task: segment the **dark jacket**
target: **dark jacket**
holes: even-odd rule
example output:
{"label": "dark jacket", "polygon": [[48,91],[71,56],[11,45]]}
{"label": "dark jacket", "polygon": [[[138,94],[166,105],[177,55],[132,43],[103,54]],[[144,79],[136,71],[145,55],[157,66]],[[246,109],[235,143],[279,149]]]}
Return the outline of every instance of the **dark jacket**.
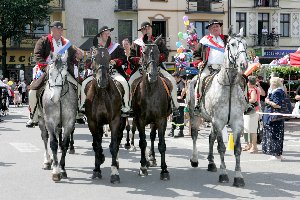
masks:
{"label": "dark jacket", "polygon": [[118,72],[120,74],[125,78],[127,77],[126,73],[125,73],[123,68],[122,65],[126,64],[127,58],[125,54],[124,50],[119,44],[118,47],[110,54],[111,56],[111,60],[113,60],[117,63],[116,64],[114,67]]}
{"label": "dark jacket", "polygon": [[[47,35],[49,36],[44,36],[39,39],[36,44],[34,50],[34,59],[37,64],[38,65],[43,66],[41,67],[46,66],[46,60],[50,54],[51,50],[51,44],[49,38],[51,36]],[[77,64],[78,62],[75,57],[76,51],[75,47],[72,45],[70,46],[68,50],[68,57],[67,59],[68,71],[74,78],[74,64]],[[63,44],[64,46],[64,41]]]}
{"label": "dark jacket", "polygon": [[[209,56],[208,53],[210,49],[209,47],[202,45],[204,44],[199,43],[199,45],[198,43],[193,54],[193,58],[194,60],[197,64],[202,61],[203,63],[204,61],[204,66],[206,66],[207,65],[208,57]],[[220,36],[222,39],[224,43],[224,47],[226,47],[227,43],[228,36],[227,35],[223,35],[221,34]]]}
{"label": "dark jacket", "polygon": [[[132,48],[130,54],[129,58],[130,62],[134,64],[134,65],[138,65],[139,63],[139,59],[142,57],[141,52],[142,51],[140,46],[138,45],[136,45],[136,48]],[[160,52],[160,59],[159,57],[160,65],[163,62],[167,61],[169,53],[169,50],[167,49],[166,44],[164,40],[160,40],[162,41],[157,44],[157,45]],[[155,39],[153,36],[151,39],[152,43],[153,41],[154,43]],[[143,39],[143,38],[144,37],[140,38]]]}

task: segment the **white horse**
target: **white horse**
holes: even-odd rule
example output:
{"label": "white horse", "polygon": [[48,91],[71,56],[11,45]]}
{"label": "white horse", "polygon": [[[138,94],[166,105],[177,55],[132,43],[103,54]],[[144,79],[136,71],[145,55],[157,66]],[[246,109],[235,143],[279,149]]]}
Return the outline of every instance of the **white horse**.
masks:
{"label": "white horse", "polygon": [[[225,53],[224,64],[218,74],[213,77],[211,82],[208,85],[203,94],[204,95],[200,103],[201,111],[201,116],[212,123],[212,127],[209,137],[208,171],[216,172],[217,170],[214,160],[213,151],[213,146],[216,138],[218,143],[218,150],[221,160],[219,182],[229,182],[224,159],[226,148],[223,141],[222,135],[222,131],[226,124],[229,124],[233,132],[234,140],[234,154],[236,158],[235,176],[233,186],[242,187],[245,185],[240,166],[240,158],[241,150],[240,137],[243,130],[243,118],[245,99],[240,85],[242,72],[247,68],[247,57],[246,52],[247,44],[243,37],[243,29],[241,29],[239,34],[232,34],[232,28],[230,28]],[[195,81],[191,81],[190,88],[190,98],[188,102],[190,115],[191,131],[193,142],[193,151],[191,159],[191,164],[194,168],[198,166],[198,153],[196,143],[198,135],[198,130],[200,118],[194,114],[195,97],[194,96],[194,87]]]}
{"label": "white horse", "polygon": [[[41,131],[41,135],[44,142],[45,151],[44,158],[44,169],[50,169],[52,161],[48,152],[48,139],[50,136],[50,147],[52,151],[53,159],[52,168],[53,166],[52,177],[53,181],[59,181],[63,178],[67,178],[67,174],[65,170],[65,158],[70,142],[70,136],[75,128],[75,122],[77,110],[77,94],[73,85],[67,81],[67,62],[66,64],[67,54],[62,57],[58,55],[52,60],[53,62],[47,66],[48,80],[46,84],[43,96],[39,99],[39,127]],[[62,152],[60,163],[58,165],[58,158],[57,153],[58,149],[58,145],[60,145]]]}

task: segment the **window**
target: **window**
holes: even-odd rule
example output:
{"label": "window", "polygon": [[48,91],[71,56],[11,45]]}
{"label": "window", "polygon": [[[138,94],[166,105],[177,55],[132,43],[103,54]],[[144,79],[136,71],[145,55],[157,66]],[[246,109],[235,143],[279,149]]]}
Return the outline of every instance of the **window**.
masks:
{"label": "window", "polygon": [[132,0],[118,0],[118,8],[124,10],[131,10],[132,8],[132,4],[133,4]]}
{"label": "window", "polygon": [[289,30],[290,24],[290,14],[280,14],[280,33],[282,37],[289,37],[289,36],[290,28]]}
{"label": "window", "polygon": [[84,36],[95,36],[98,32],[98,19],[83,19],[84,21]]}
{"label": "window", "polygon": [[25,26],[25,31],[27,36],[31,38],[39,38],[50,33],[49,22],[49,18],[41,22],[35,21],[32,23]]}
{"label": "window", "polygon": [[208,29],[206,29],[207,24],[208,26],[208,21],[195,21],[194,24],[197,34],[199,40],[200,39],[204,36],[208,34],[209,34]]}
{"label": "window", "polygon": [[118,39],[119,43],[121,43],[123,39],[128,38],[131,43],[132,41],[132,20],[119,20],[118,23]]}
{"label": "window", "polygon": [[246,36],[246,13],[242,13],[238,12],[236,14],[236,32],[239,33],[239,31],[242,27],[244,31],[244,36]]}

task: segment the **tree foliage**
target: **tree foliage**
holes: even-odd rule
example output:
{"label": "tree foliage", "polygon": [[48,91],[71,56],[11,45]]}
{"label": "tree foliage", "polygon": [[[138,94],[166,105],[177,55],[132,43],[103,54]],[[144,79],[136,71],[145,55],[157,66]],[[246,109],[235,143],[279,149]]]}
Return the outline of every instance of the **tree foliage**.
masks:
{"label": "tree foliage", "polygon": [[21,37],[25,32],[25,26],[34,22],[35,21],[44,21],[50,13],[50,8],[48,5],[51,0],[0,0],[0,32],[3,40],[5,38],[10,38],[14,36]]}

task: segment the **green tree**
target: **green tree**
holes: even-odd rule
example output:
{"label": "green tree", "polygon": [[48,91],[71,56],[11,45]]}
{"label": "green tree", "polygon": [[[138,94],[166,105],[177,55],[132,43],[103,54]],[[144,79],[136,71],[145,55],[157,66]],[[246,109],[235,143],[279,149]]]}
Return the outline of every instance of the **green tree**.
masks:
{"label": "green tree", "polygon": [[6,65],[7,47],[7,39],[13,38],[22,38],[25,34],[25,26],[34,22],[44,21],[47,17],[51,11],[48,5],[51,0],[0,0],[0,30],[2,42],[2,68],[4,77],[8,77],[7,64]]}

